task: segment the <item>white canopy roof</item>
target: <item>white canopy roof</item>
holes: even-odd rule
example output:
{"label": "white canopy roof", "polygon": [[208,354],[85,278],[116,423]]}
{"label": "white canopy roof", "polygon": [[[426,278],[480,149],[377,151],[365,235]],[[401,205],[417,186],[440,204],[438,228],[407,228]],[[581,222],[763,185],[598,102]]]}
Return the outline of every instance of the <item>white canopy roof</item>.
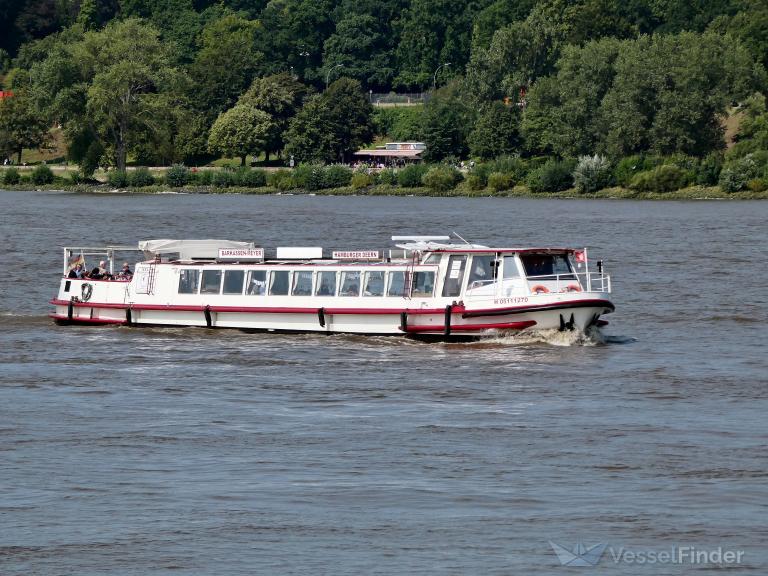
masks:
{"label": "white canopy roof", "polygon": [[143,240],[138,243],[138,248],[146,253],[149,259],[159,254],[178,253],[181,260],[195,259],[217,259],[219,249],[255,248],[254,242],[245,242],[215,239],[205,239],[201,240],[195,239],[178,240],[170,239]]}

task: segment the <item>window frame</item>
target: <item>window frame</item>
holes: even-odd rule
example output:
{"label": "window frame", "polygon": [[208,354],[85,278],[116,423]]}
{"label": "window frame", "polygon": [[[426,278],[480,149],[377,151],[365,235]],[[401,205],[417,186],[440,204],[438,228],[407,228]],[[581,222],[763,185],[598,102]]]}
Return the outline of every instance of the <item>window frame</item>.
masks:
{"label": "window frame", "polygon": [[[177,294],[189,295],[192,294],[199,294],[201,285],[201,270],[198,268],[181,268],[179,271],[179,282],[177,286]],[[182,292],[181,289],[182,276],[193,271],[195,274],[195,287],[193,291],[186,291]]]}
{"label": "window frame", "polygon": [[[259,269],[255,270],[247,270],[248,273],[246,277],[244,291],[244,295],[249,296],[264,296],[267,294],[268,280],[268,270]],[[263,290],[261,293],[253,293],[249,292],[251,285],[258,286],[258,284],[253,284],[253,274],[260,273],[264,275],[263,280],[256,280],[256,282],[263,282],[262,286]]]}
{"label": "window frame", "polygon": [[[354,270],[343,270],[341,274],[341,279],[339,285],[339,297],[360,297],[361,294],[363,271],[359,269]],[[352,275],[357,275],[356,280],[351,278],[350,282],[356,282],[357,289],[356,294],[348,294],[345,288],[347,281],[347,277]]]}
{"label": "window frame", "polygon": [[[293,272],[291,279],[291,283],[290,296],[311,296],[313,292],[314,282],[314,273],[310,270],[297,270]],[[305,294],[296,294],[296,290],[298,279],[302,277],[302,275],[309,275],[309,292]]]}
{"label": "window frame", "polygon": [[[523,275],[520,270],[519,261],[517,254],[504,254],[502,258],[502,280],[509,280],[522,279]],[[509,268],[507,263],[511,260],[515,273],[512,277],[507,274]]]}
{"label": "window frame", "polygon": [[[397,297],[402,298],[408,296],[407,291],[407,286],[406,282],[407,278],[407,272],[404,270],[392,270],[388,272],[387,285],[385,293],[387,297]],[[402,284],[397,294],[392,294],[392,286],[395,280],[398,275],[402,275]]]}
{"label": "window frame", "polygon": [[[209,295],[221,294],[222,286],[223,274],[223,270],[219,268],[218,269],[210,268],[203,268],[202,271],[200,283],[199,293]],[[218,287],[215,292],[211,291],[203,291],[205,284],[204,280],[207,273],[218,273],[219,278],[218,281]]]}
{"label": "window frame", "polygon": [[[441,293],[441,297],[456,297],[460,296],[464,287],[464,278],[466,275],[469,258],[469,254],[450,254],[447,263],[445,271],[445,277],[443,281],[443,286]],[[451,278],[452,270],[454,262],[460,262],[458,269],[458,278]],[[449,282],[455,282],[454,289],[447,293],[447,289],[449,286]]]}
{"label": "window frame", "polygon": [[[316,272],[315,285],[313,291],[313,296],[322,298],[335,297],[337,293],[339,285],[339,274],[337,270],[320,270]],[[323,285],[323,275],[330,275],[333,274],[333,288],[330,294],[320,294],[319,292]]]}
{"label": "window frame", "polygon": [[[386,294],[387,274],[387,270],[365,270],[364,272],[362,286],[363,287],[362,294],[363,297],[382,297]],[[381,291],[379,294],[367,293],[366,294],[368,285],[369,287],[370,277],[373,274],[380,274],[382,283],[381,286]]]}
{"label": "window frame", "polygon": [[[242,295],[244,291],[245,284],[246,278],[245,270],[241,269],[226,269],[225,268],[221,285],[221,295]],[[227,285],[227,279],[228,275],[235,274],[238,273],[243,274],[240,283],[240,291],[238,292],[227,291],[226,287]]]}
{"label": "window frame", "polygon": [[[436,270],[414,270],[411,276],[411,286],[410,293],[411,297],[426,298],[434,297],[435,290]],[[432,275],[431,287],[431,291],[422,293],[416,291],[417,281],[417,277],[420,275]]]}
{"label": "window frame", "polygon": [[[290,295],[291,291],[292,278],[291,275],[291,270],[282,270],[279,269],[275,270],[269,270],[269,278],[267,292],[267,296],[286,296]],[[285,293],[273,293],[276,278],[278,274],[287,274],[287,279],[285,287]]]}

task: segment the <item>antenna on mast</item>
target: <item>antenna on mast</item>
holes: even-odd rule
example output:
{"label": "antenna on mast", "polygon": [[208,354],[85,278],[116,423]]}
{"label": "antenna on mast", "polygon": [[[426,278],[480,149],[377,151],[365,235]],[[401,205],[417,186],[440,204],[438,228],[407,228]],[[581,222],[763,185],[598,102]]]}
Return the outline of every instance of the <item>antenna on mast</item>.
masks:
{"label": "antenna on mast", "polygon": [[455,235],[455,236],[461,240],[466,244],[472,246],[470,245],[473,245],[460,235],[454,231],[451,232]]}

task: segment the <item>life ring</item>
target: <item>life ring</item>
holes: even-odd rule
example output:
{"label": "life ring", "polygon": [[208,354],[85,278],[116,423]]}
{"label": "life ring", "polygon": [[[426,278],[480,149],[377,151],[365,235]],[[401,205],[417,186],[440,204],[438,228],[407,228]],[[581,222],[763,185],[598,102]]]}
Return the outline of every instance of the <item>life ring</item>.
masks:
{"label": "life ring", "polygon": [[583,290],[582,289],[579,285],[575,284],[569,284],[565,289],[566,292],[580,292]]}
{"label": "life ring", "polygon": [[542,285],[537,285],[531,288],[531,292],[536,294],[545,293],[549,293],[550,291],[548,288]]}
{"label": "life ring", "polygon": [[81,301],[86,302],[91,298],[93,290],[92,284],[88,283],[83,283],[81,286]]}

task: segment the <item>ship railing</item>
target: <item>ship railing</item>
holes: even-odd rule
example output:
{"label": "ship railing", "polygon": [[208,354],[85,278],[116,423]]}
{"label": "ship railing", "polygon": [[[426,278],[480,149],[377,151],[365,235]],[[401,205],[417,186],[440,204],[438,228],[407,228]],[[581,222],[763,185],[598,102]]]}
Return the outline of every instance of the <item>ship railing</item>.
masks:
{"label": "ship railing", "polygon": [[80,256],[84,259],[88,256],[95,256],[99,259],[105,259],[108,263],[108,270],[110,274],[114,274],[115,252],[140,252],[136,246],[130,246],[111,245],[99,247],[63,247],[63,276],[67,275],[72,265],[72,260]]}
{"label": "ship railing", "polygon": [[526,276],[531,289],[541,286],[551,292],[582,291],[611,293],[611,279],[610,275],[604,272],[567,272],[569,273]]}

